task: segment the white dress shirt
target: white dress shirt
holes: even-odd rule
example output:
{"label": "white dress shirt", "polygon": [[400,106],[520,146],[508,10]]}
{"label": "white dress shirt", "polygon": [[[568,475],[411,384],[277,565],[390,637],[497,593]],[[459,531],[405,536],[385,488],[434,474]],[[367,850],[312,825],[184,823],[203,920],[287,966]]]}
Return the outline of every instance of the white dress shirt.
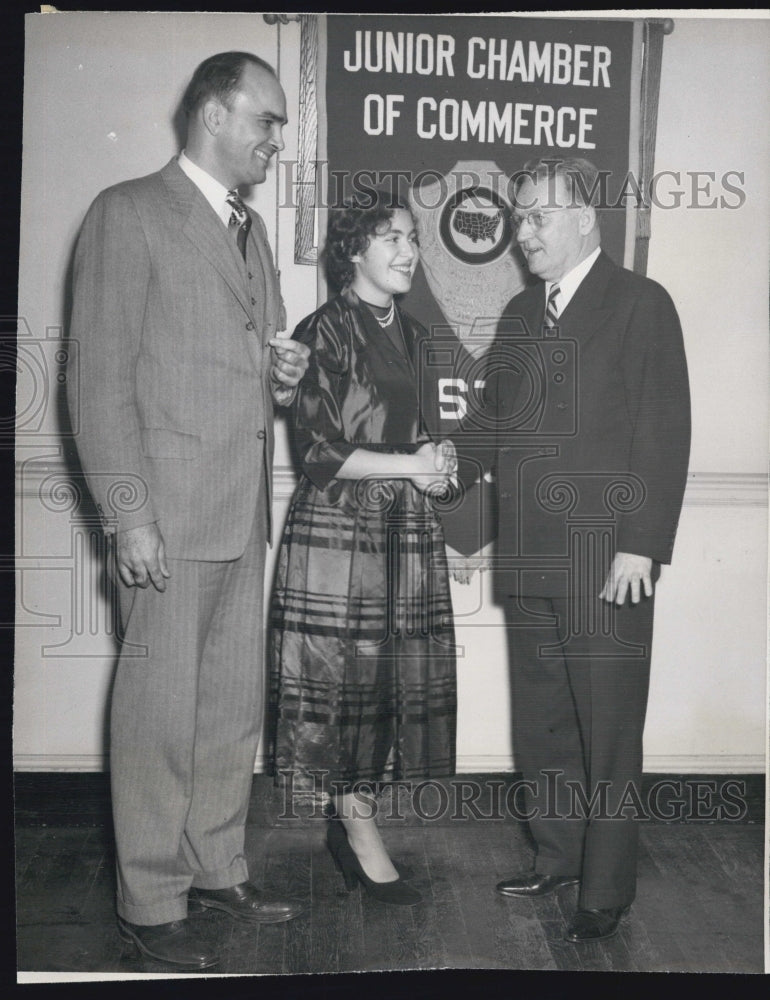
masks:
{"label": "white dress shirt", "polygon": [[225,201],[229,190],[207,172],[200,167],[187,157],[183,150],[178,157],[179,166],[183,171],[198,188],[220,218],[224,225],[228,227],[233,208]]}
{"label": "white dress shirt", "polygon": [[559,294],[556,299],[555,306],[557,316],[562,313],[597,259],[602,247],[596,247],[594,251],[590,254],[557,282],[546,282],[545,287],[546,303],[553,285],[559,285]]}

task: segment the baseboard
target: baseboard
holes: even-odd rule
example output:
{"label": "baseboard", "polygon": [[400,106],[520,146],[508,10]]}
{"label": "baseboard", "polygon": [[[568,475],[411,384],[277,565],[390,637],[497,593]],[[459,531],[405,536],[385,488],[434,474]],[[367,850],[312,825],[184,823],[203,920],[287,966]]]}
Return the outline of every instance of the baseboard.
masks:
{"label": "baseboard", "polygon": [[[644,755],[644,773],[687,774],[764,774],[766,770],[766,758],[758,753],[751,755]],[[457,758],[457,773],[505,773],[515,771],[514,759],[509,755],[469,755]]]}
{"label": "baseboard", "polygon": [[105,754],[66,755],[18,754],[13,757],[13,766],[14,772],[102,772],[109,770],[109,756]]}
{"label": "baseboard", "polygon": [[[759,754],[733,755],[646,755],[644,759],[644,772],[666,774],[765,774],[767,766],[765,757]],[[14,756],[14,772],[100,772],[109,770],[109,755],[51,755],[19,754]],[[510,755],[464,755],[457,758],[457,774],[509,773],[515,771],[514,760]],[[265,773],[264,758],[260,756],[255,763],[255,774]]]}
{"label": "baseboard", "polygon": [[645,773],[706,774],[730,775],[735,774],[765,774],[767,770],[767,761],[764,755],[757,754],[747,755],[645,755],[643,768]]}

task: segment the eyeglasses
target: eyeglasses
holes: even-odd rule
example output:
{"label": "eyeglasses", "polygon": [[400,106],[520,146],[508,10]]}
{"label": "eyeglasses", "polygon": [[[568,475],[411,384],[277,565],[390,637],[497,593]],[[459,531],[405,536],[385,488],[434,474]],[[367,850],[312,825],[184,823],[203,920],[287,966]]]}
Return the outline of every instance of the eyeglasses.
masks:
{"label": "eyeglasses", "polygon": [[565,207],[549,210],[534,210],[522,215],[513,215],[511,221],[514,232],[517,233],[522,225],[526,222],[536,231],[540,230],[544,225],[546,216],[552,214],[574,208],[578,208],[583,206],[565,206]]}

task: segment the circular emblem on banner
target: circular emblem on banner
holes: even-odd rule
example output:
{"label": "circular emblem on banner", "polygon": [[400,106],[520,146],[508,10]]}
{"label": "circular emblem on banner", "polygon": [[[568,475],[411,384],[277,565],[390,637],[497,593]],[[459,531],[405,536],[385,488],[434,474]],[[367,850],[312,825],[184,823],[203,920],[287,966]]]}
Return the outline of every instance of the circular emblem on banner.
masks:
{"label": "circular emblem on banner", "polygon": [[508,249],[512,234],[508,206],[494,191],[484,187],[469,187],[456,192],[447,202],[441,214],[439,230],[445,246],[456,259],[468,264],[485,264],[498,258]]}

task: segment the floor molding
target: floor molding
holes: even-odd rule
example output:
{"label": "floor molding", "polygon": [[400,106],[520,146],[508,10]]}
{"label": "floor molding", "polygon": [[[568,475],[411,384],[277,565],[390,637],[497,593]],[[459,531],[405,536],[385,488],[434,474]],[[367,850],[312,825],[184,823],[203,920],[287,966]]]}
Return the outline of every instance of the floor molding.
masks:
{"label": "floor molding", "polygon": [[[644,769],[645,773],[704,774],[764,774],[766,770],[765,756],[758,754],[744,755],[652,755],[644,757]],[[18,754],[14,756],[14,772],[103,772],[108,770],[109,760],[108,755],[82,755]],[[515,769],[513,758],[509,755],[464,755],[457,758],[457,774],[482,773],[512,773]],[[255,774],[265,774],[264,758],[258,757],[255,766]]]}

